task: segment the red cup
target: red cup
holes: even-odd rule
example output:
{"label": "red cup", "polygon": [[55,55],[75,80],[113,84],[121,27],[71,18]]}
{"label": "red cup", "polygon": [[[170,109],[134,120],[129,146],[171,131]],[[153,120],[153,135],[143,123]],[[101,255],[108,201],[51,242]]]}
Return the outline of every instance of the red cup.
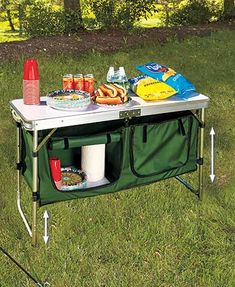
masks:
{"label": "red cup", "polygon": [[29,105],[39,105],[40,103],[40,95],[39,78],[37,61],[34,59],[27,59],[24,64],[23,83],[23,100],[24,104]]}
{"label": "red cup", "polygon": [[60,182],[62,178],[61,171],[61,165],[60,161],[57,157],[53,157],[51,158],[50,159],[50,166],[53,180],[56,182]]}
{"label": "red cup", "polygon": [[26,80],[39,80],[39,76],[38,69],[37,61],[34,59],[27,59],[24,63],[24,70],[23,79]]}

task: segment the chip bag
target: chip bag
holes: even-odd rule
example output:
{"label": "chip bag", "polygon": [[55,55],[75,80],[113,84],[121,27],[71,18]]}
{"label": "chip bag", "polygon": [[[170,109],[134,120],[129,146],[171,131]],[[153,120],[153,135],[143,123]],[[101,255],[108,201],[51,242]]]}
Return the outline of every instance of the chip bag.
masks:
{"label": "chip bag", "polygon": [[147,101],[161,100],[170,97],[176,93],[175,89],[174,89],[168,85],[160,81],[154,79],[145,75],[142,75],[135,77],[128,80],[130,84],[130,87],[135,94]]}
{"label": "chip bag", "polygon": [[166,67],[154,62],[153,62],[148,63],[143,65],[137,66],[136,65],[136,69],[140,71],[146,75],[160,81],[165,83],[173,88],[177,92],[179,97],[183,98],[187,98],[195,95],[196,94],[196,89],[192,83],[187,80],[184,76],[174,71],[173,69]]}

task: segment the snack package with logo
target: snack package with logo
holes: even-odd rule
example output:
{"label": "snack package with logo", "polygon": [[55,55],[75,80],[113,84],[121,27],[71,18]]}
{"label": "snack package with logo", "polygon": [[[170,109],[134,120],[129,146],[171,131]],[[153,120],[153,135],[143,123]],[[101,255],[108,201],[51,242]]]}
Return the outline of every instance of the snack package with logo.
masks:
{"label": "snack package with logo", "polygon": [[174,89],[168,85],[160,81],[154,79],[145,75],[141,75],[135,77],[128,80],[129,81],[131,90],[140,97],[147,101],[161,100],[172,96],[177,93],[175,89]]}
{"label": "snack package with logo", "polygon": [[136,65],[136,69],[148,76],[165,83],[175,89],[178,94],[179,97],[187,99],[188,98],[197,95],[196,89],[192,83],[187,80],[184,76],[176,72],[172,69],[154,62],[153,62],[148,63],[143,65],[137,66]]}

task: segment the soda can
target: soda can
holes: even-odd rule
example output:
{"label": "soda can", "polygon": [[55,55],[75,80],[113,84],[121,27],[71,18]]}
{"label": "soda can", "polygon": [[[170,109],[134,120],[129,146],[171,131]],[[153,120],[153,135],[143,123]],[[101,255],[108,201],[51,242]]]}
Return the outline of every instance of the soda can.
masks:
{"label": "soda can", "polygon": [[74,89],[73,85],[74,87],[73,80],[73,75],[71,74],[67,74],[63,76],[63,90],[72,90]]}
{"label": "soda can", "polygon": [[74,80],[73,78],[74,83],[74,87],[73,85],[74,90],[79,90],[84,91],[84,81],[83,74],[78,74],[74,75]]}
{"label": "soda can", "polygon": [[89,93],[92,98],[94,96],[95,86],[95,79],[93,74],[88,74],[84,75],[84,90]]}

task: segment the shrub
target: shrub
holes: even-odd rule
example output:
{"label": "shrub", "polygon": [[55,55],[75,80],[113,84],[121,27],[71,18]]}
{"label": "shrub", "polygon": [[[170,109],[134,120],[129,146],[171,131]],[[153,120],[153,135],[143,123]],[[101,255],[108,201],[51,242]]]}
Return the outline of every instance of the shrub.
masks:
{"label": "shrub", "polygon": [[156,1],[152,0],[122,0],[118,1],[112,0],[91,0],[90,3],[91,8],[96,17],[97,22],[99,23],[100,27],[105,28],[124,28],[128,29],[133,27],[134,23],[142,17],[146,17],[147,13],[153,13],[155,5],[154,5]]}
{"label": "shrub", "polygon": [[170,24],[175,25],[185,25],[185,26],[189,25],[193,25],[203,23],[208,23],[210,20],[213,14],[211,10],[206,1],[207,0],[192,0],[184,6],[180,9],[174,12],[171,16],[169,20]]}
{"label": "shrub", "polygon": [[45,2],[35,2],[35,3],[29,6],[29,10],[26,17],[25,17],[23,25],[24,25],[25,32],[28,36],[32,37],[45,36],[50,36],[54,35],[63,34],[65,30],[64,12],[60,11],[54,11],[50,5],[46,5]]}

